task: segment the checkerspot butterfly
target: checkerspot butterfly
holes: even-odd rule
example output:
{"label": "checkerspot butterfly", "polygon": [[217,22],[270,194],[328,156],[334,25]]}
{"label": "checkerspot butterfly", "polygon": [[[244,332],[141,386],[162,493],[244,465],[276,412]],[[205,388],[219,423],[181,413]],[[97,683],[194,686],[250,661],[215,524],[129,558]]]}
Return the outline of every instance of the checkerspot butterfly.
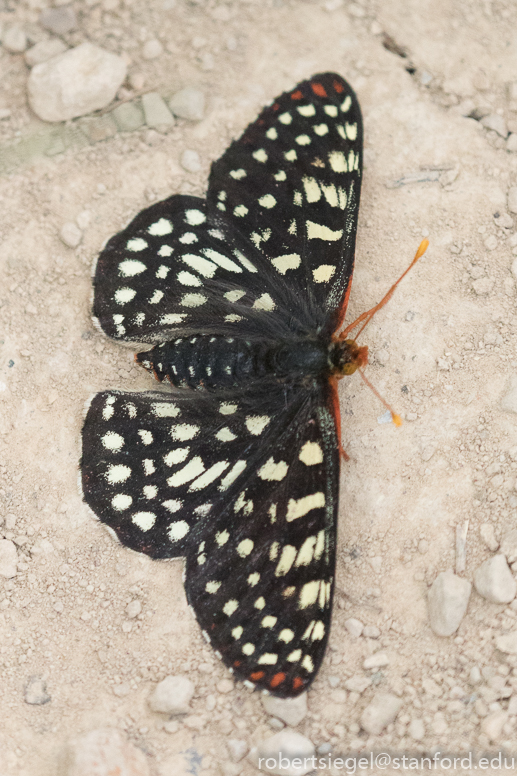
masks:
{"label": "checkerspot butterfly", "polygon": [[106,245],[97,262],[94,279],[94,314],[103,331],[115,340],[148,343],[154,347],[135,356],[138,363],[170,387],[142,393],[107,390],[93,397],[83,429],[82,482],[85,501],[124,545],[155,558],[186,557],[186,595],[206,638],[237,678],[281,697],[294,697],[310,685],[322,661],[329,634],[335,564],[340,448],[336,379],[367,363],[367,350],[337,334],[345,314],[352,276],[361,177],[362,121],[357,97],[338,74],[324,73],[302,83],[273,102],[211,168],[206,199],[175,195],[146,209]]}

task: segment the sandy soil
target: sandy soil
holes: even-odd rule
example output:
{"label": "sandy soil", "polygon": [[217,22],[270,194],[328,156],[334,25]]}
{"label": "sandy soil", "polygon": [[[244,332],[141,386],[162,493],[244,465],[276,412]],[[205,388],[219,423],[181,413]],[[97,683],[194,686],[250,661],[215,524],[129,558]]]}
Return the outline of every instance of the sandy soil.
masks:
{"label": "sandy soil", "polygon": [[[517,659],[495,651],[494,638],[516,627],[517,610],[472,595],[467,613],[456,636],[441,640],[430,630],[426,604],[428,584],[455,562],[455,528],[468,520],[466,578],[491,554],[479,535],[480,524],[492,523],[498,539],[516,525],[516,464],[508,452],[517,445],[517,417],[499,404],[517,377],[515,285],[511,273],[514,226],[500,227],[509,187],[517,183],[517,154],[508,153],[503,136],[461,113],[497,114],[517,133],[517,108],[507,84],[517,78],[517,6],[505,0],[363,0],[359,3],[292,0],[175,0],[77,0],[80,29],[66,37],[71,45],[87,39],[130,58],[130,73],[145,76],[145,87],[171,93],[184,85],[202,86],[208,95],[207,117],[199,123],[180,122],[166,135],[144,129],[89,146],[20,163],[0,178],[0,531],[18,547],[18,575],[0,581],[0,773],[4,776],[56,776],[67,773],[69,743],[91,729],[112,725],[145,752],[153,776],[190,773],[199,776],[251,776],[257,772],[246,758],[234,764],[226,740],[241,739],[249,745],[275,732],[258,696],[239,686],[225,694],[218,683],[229,675],[206,645],[185,603],[181,562],[157,563],[116,545],[81,501],[76,486],[83,405],[92,393],[110,387],[137,390],[150,387],[148,376],[133,366],[131,353],[95,331],[90,318],[90,266],[103,243],[143,207],[174,192],[204,194],[209,166],[268,101],[316,71],[334,70],[346,76],[360,97],[365,123],[365,170],[350,318],[375,303],[406,265],[424,236],[432,241],[428,253],[369,328],[365,341],[374,353],[368,376],[407,421],[400,430],[378,421],[384,410],[357,378],[341,382],[344,443],[352,459],[343,467],[335,614],[328,656],[308,696],[309,712],[297,729],[318,746],[329,741],[337,752],[377,749],[403,752],[514,749],[517,717],[510,715],[492,742],[482,726],[488,715],[506,710],[517,685]],[[1,153],[42,128],[25,103],[26,66],[23,57],[0,50],[0,106],[12,110],[0,129]],[[146,699],[157,680],[174,673],[187,674],[196,685],[191,714],[166,733],[163,718],[149,710]],[[376,688],[392,692],[404,699],[398,719],[374,739],[360,731],[359,719]],[[38,40],[39,0],[3,0],[0,21],[21,23]],[[86,210],[92,215],[81,245],[73,251],[59,240],[60,227]],[[23,690],[35,675],[44,679],[50,702],[29,706]],[[343,624],[351,616],[380,629],[380,638],[352,638]],[[373,683],[360,697],[343,690],[347,678],[373,674]],[[178,164],[184,149],[199,151],[203,170],[191,175]],[[141,57],[142,42],[156,37],[164,43],[164,54],[150,62]],[[382,647],[390,664],[375,671],[363,670],[363,659]],[[142,614],[131,620],[124,609],[135,598],[142,603]],[[410,737],[414,719],[423,720],[424,738]],[[480,685],[468,684],[472,667],[483,669]],[[389,34],[407,56],[382,46]]]}

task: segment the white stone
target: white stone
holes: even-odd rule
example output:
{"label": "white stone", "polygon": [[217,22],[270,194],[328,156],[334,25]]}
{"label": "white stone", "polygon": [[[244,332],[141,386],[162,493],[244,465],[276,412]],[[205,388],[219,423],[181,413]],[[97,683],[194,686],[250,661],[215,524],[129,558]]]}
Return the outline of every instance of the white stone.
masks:
{"label": "white stone", "polygon": [[503,731],[503,727],[508,719],[508,713],[504,711],[494,711],[482,720],[481,725],[481,732],[485,734],[489,739],[491,741],[495,742],[500,738]]}
{"label": "white stone", "polygon": [[517,630],[500,636],[496,637],[495,641],[497,649],[507,654],[517,654]]}
{"label": "white stone", "polygon": [[0,577],[7,578],[12,578],[16,576],[17,572],[17,552],[15,544],[12,541],[4,539],[0,539]]}
{"label": "white stone", "polygon": [[360,637],[363,631],[364,626],[362,622],[355,618],[348,618],[344,623],[344,625],[349,634],[355,638]]}
{"label": "white stone", "polygon": [[149,60],[155,59],[159,57],[163,52],[163,47],[159,40],[155,39],[151,39],[146,42],[143,46],[142,51],[142,55],[144,59]]}
{"label": "white stone", "polygon": [[517,214],[517,186],[509,188],[508,195],[508,210],[512,213]]}
{"label": "white stone", "polygon": [[194,173],[199,172],[201,168],[201,163],[199,155],[196,151],[187,149],[183,153],[180,161],[181,165],[186,171]]}
{"label": "white stone", "polygon": [[501,543],[500,550],[502,554],[506,557],[508,563],[514,563],[517,559],[517,529],[513,529],[504,535]]}
{"label": "white stone", "polygon": [[469,674],[469,683],[474,686],[482,682],[482,676],[480,670],[478,666],[473,666]]}
{"label": "white stone", "polygon": [[25,59],[27,66],[32,67],[46,61],[65,52],[68,48],[64,42],[58,38],[51,38],[51,39],[38,42],[38,43],[25,52]]}
{"label": "white stone", "polygon": [[147,126],[163,131],[167,130],[174,125],[174,119],[165,102],[161,96],[156,92],[150,92],[142,95],[142,105]]}
{"label": "white stone", "polygon": [[179,117],[194,121],[199,121],[203,119],[205,107],[205,97],[202,91],[193,87],[186,87],[175,94],[169,101],[169,107],[173,114]]}
{"label": "white stone", "polygon": [[303,720],[307,714],[307,693],[305,692],[294,698],[282,699],[270,695],[262,697],[262,703],[264,708],[267,713],[280,719],[288,725],[294,727],[298,725]]}
{"label": "white stone", "polygon": [[420,741],[424,738],[425,734],[425,728],[423,720],[419,718],[414,718],[410,723],[408,729],[409,736],[416,741]]}
{"label": "white stone", "polygon": [[142,610],[142,606],[140,600],[132,600],[126,607],[125,611],[127,616],[131,619],[136,618],[140,614]]}
{"label": "white stone", "polygon": [[501,553],[490,558],[478,567],[474,575],[474,582],[477,592],[486,599],[494,603],[509,603],[514,599],[517,591],[517,584],[508,566],[505,556]]}
{"label": "white stone", "polygon": [[379,735],[384,729],[384,728],[395,720],[403,704],[402,700],[392,694],[388,693],[378,692],[364,710],[361,716],[361,726],[369,735]]}
{"label": "white stone", "polygon": [[2,38],[2,43],[4,48],[11,53],[17,54],[18,53],[23,53],[27,47],[27,38],[23,29],[19,25],[14,25],[7,28]]}
{"label": "white stone", "polygon": [[480,536],[484,543],[490,551],[495,552],[499,547],[499,543],[495,536],[495,530],[493,524],[489,523],[483,523],[480,527]]}
{"label": "white stone", "polygon": [[80,228],[73,222],[67,222],[62,226],[60,233],[60,238],[64,244],[71,248],[77,247],[81,242],[83,234]]}
{"label": "white stone", "polygon": [[249,750],[248,744],[245,740],[239,739],[229,739],[226,741],[226,745],[229,751],[232,761],[236,763],[243,759]]}
{"label": "white stone", "polygon": [[390,661],[388,655],[384,652],[381,651],[367,657],[363,662],[363,669],[379,668],[389,665]]}
{"label": "white stone", "polygon": [[40,676],[31,676],[24,689],[24,699],[27,704],[32,705],[44,705],[50,702],[51,699],[47,691],[46,683]]}
{"label": "white stone", "polygon": [[472,586],[470,582],[457,576],[451,569],[440,573],[435,580],[428,593],[428,598],[430,625],[435,634],[441,636],[449,636],[456,632],[466,612],[471,592]]}
{"label": "white stone", "polygon": [[149,698],[149,705],[152,711],[174,715],[185,714],[189,712],[189,705],[194,693],[195,687],[192,681],[184,676],[168,676],[157,685]]}
{"label": "white stone", "polygon": [[366,625],[363,630],[362,634],[365,638],[378,639],[380,636],[380,629],[376,626]]}
{"label": "white stone", "polygon": [[306,737],[295,731],[286,728],[273,736],[260,742],[250,751],[249,758],[257,768],[262,757],[260,771],[283,776],[304,776],[313,770],[311,758],[315,755],[315,748],[312,742]]}
{"label": "white stone", "polygon": [[118,776],[151,776],[147,757],[142,751],[131,743],[118,730],[110,728],[99,728],[91,731],[74,741],[67,776],[107,776],[112,773]]}
{"label": "white stone", "polygon": [[494,284],[494,280],[488,277],[484,277],[473,281],[472,286],[475,293],[480,296],[488,295],[492,291]]}
{"label": "white stone", "polygon": [[508,137],[506,144],[506,150],[509,152],[517,152],[517,134],[515,133],[511,133]]}
{"label": "white stone", "polygon": [[506,138],[508,133],[506,122],[503,116],[496,114],[488,114],[482,118],[480,123],[488,129],[494,131],[498,134],[504,138]]}
{"label": "white stone", "polygon": [[372,680],[368,677],[363,675],[356,675],[345,681],[344,685],[347,690],[351,692],[355,692],[359,694],[362,694],[366,688],[370,686]]}
{"label": "white stone", "polygon": [[52,122],[68,120],[105,107],[113,100],[118,89],[126,77],[127,67],[123,59],[88,42],[78,46],[33,67],[27,82],[28,95],[31,108],[42,120]]}
{"label": "white stone", "polygon": [[500,406],[503,410],[517,414],[517,376],[511,376],[508,382],[506,391],[500,402]]}

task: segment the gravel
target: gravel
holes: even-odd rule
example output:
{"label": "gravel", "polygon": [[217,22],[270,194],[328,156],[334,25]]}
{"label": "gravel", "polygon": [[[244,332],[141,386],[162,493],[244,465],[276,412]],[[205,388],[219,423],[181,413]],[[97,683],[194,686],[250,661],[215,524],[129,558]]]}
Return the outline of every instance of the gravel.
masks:
{"label": "gravel", "polygon": [[27,65],[31,67],[44,62],[67,51],[68,48],[64,42],[58,38],[51,38],[51,39],[38,42],[38,43],[25,52],[25,60]]}
{"label": "gravel", "polygon": [[15,54],[23,53],[27,48],[28,43],[25,31],[19,25],[14,25],[7,28],[2,38],[2,46],[9,52]]}
{"label": "gravel", "polygon": [[495,711],[483,719],[481,723],[481,732],[488,736],[490,741],[494,742],[501,738],[504,725],[508,719],[508,713],[504,711]]}
{"label": "gravel", "polygon": [[174,125],[174,119],[165,102],[158,92],[150,92],[142,96],[142,105],[144,113],[145,122],[150,128],[154,128],[160,131],[165,131]]}
{"label": "gravel", "polygon": [[362,622],[355,618],[348,618],[344,623],[345,628],[351,636],[355,638],[359,638],[363,631],[364,626]]}
{"label": "gravel", "polygon": [[517,630],[500,636],[496,637],[495,641],[497,649],[507,654],[517,654]]}
{"label": "gravel", "polygon": [[50,32],[56,35],[65,35],[73,30],[77,28],[77,18],[74,8],[70,5],[65,5],[59,7],[49,8],[42,11],[39,17],[39,24]]}
{"label": "gravel", "polygon": [[140,600],[132,600],[126,607],[125,611],[127,616],[131,619],[136,618],[140,614],[142,610],[142,606]]}
{"label": "gravel", "polygon": [[110,113],[120,131],[134,131],[144,125],[145,121],[143,112],[135,102],[127,102],[119,105]]}
{"label": "gravel", "polygon": [[423,720],[419,718],[414,718],[410,723],[408,727],[408,731],[409,735],[412,739],[416,741],[420,741],[424,738],[425,734],[425,726]]}
{"label": "gravel", "polygon": [[232,761],[236,763],[241,761],[248,752],[249,748],[247,742],[241,739],[231,739],[231,738],[226,741],[226,745],[228,749]]}
{"label": "gravel", "polygon": [[474,574],[474,584],[478,593],[487,600],[493,603],[510,603],[515,597],[517,590],[517,584],[508,566],[505,556],[502,554],[497,554],[480,565]]}
{"label": "gravel", "polygon": [[262,697],[262,703],[266,712],[271,715],[278,718],[290,726],[296,727],[307,715],[307,695],[305,692],[295,698],[286,699],[276,698],[270,695]]}
{"label": "gravel", "polygon": [[180,160],[181,165],[185,170],[189,172],[196,173],[200,171],[201,167],[201,163],[199,155],[196,151],[187,149],[183,153]]}
{"label": "gravel", "polygon": [[486,128],[494,131],[502,137],[506,138],[508,134],[508,131],[505,119],[501,116],[497,114],[488,114],[482,118],[480,123]]}
{"label": "gravel", "polygon": [[6,539],[0,539],[0,576],[7,579],[15,577],[17,573],[17,552],[15,544],[11,541]]}
{"label": "gravel", "polygon": [[457,576],[450,569],[445,572],[441,572],[434,581],[428,593],[428,598],[430,625],[435,634],[441,636],[449,636],[456,632],[466,612],[472,588],[471,582]]}
{"label": "gravel", "polygon": [[199,89],[192,87],[186,87],[178,92],[170,99],[169,104],[170,109],[175,116],[194,121],[199,121],[204,118],[205,106],[205,97],[203,92]]}
{"label": "gravel", "polygon": [[112,101],[126,76],[127,66],[122,58],[88,42],[78,46],[33,67],[27,82],[29,104],[38,117],[45,121],[52,122],[65,121],[105,107]]}
{"label": "gravel", "polygon": [[499,547],[499,543],[496,538],[494,526],[490,523],[483,523],[480,527],[480,535],[482,540],[488,549],[493,552],[497,551]]}
{"label": "gravel", "polygon": [[368,656],[363,662],[363,668],[365,669],[378,668],[388,666],[390,661],[388,655],[384,652],[377,652],[372,655]]}
{"label": "gravel", "polygon": [[506,150],[509,152],[517,152],[517,134],[515,133],[511,133],[508,137],[506,145]]}
{"label": "gravel", "polygon": [[40,676],[34,676],[29,678],[24,690],[24,699],[27,704],[32,705],[46,705],[51,699],[48,693],[45,681]]}
{"label": "gravel", "polygon": [[368,677],[363,675],[356,675],[345,681],[344,685],[347,690],[351,692],[355,692],[359,694],[362,694],[366,688],[370,686],[372,680]]}
{"label": "gravel", "polygon": [[155,39],[151,39],[144,44],[142,48],[142,55],[145,60],[152,60],[160,57],[163,52],[163,47],[159,40]]}
{"label": "gravel", "polygon": [[[280,776],[303,776],[313,770],[311,762],[311,758],[315,755],[315,747],[309,739],[301,734],[286,728],[273,736],[259,742],[250,752],[249,758],[258,768],[259,758],[262,758],[261,770]],[[301,765],[297,765],[301,760]]]}
{"label": "gravel", "polygon": [[366,638],[377,639],[380,637],[380,633],[379,627],[375,626],[368,625],[364,627],[362,635]]}
{"label": "gravel", "polygon": [[364,730],[371,735],[378,735],[391,723],[395,720],[402,706],[402,700],[390,693],[378,692],[364,710],[361,716],[361,725]]}
{"label": "gravel", "polygon": [[73,222],[66,222],[62,227],[59,235],[61,240],[67,247],[74,248],[78,246],[82,240],[83,234],[80,228]]}
{"label": "gravel", "polygon": [[195,687],[192,681],[184,676],[168,676],[157,685],[148,700],[151,711],[174,715],[185,714],[189,712],[189,705],[194,693]]}
{"label": "gravel", "polygon": [[120,774],[120,776],[150,776],[149,766],[145,754],[125,738],[118,730],[106,727],[90,731],[73,743],[67,776],[108,776],[108,774]]}
{"label": "gravel", "polygon": [[514,529],[505,534],[502,540],[500,549],[502,554],[506,557],[508,563],[514,563],[517,559],[517,530]]}

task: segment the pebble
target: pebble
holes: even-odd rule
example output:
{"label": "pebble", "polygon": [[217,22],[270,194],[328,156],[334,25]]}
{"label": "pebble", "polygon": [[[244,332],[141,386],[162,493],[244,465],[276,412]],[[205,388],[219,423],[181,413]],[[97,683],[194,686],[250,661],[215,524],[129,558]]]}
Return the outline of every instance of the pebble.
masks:
{"label": "pebble", "polygon": [[430,625],[435,634],[441,636],[449,636],[456,632],[466,612],[472,588],[471,583],[455,575],[449,568],[446,572],[441,572],[434,581],[428,593],[428,598]]}
{"label": "pebble", "polygon": [[502,540],[500,548],[501,553],[506,557],[508,563],[512,563],[517,560],[517,529],[514,529],[505,534]]}
{"label": "pebble", "polygon": [[71,248],[76,248],[82,240],[83,234],[80,228],[73,222],[66,222],[62,227],[59,235],[62,242],[67,246]]}
{"label": "pebble", "polygon": [[199,121],[203,119],[205,108],[205,98],[204,94],[201,90],[194,87],[186,87],[178,92],[170,99],[169,104],[170,109],[175,116],[194,121]]}
{"label": "pebble", "polygon": [[409,736],[416,741],[420,741],[424,738],[425,734],[425,728],[423,720],[419,718],[414,718],[410,723],[408,729]]}
{"label": "pebble", "polygon": [[168,676],[157,685],[148,700],[151,710],[155,712],[165,713],[173,715],[185,714],[189,712],[189,705],[194,693],[195,687],[191,680],[184,676]]}
{"label": "pebble", "polygon": [[145,122],[149,127],[158,129],[160,131],[165,131],[174,125],[174,119],[165,102],[158,92],[150,92],[142,95],[142,105],[144,113]]}
{"label": "pebble", "polygon": [[51,39],[38,42],[38,43],[25,52],[25,59],[27,66],[32,67],[46,61],[65,52],[68,48],[64,42],[58,38],[51,38]]}
{"label": "pebble", "polygon": [[469,683],[473,686],[479,684],[482,680],[482,676],[480,670],[478,666],[473,666],[469,673]]}
{"label": "pebble", "polygon": [[363,662],[363,669],[379,668],[389,665],[390,661],[388,655],[384,652],[377,652],[372,655],[368,656]]}
{"label": "pebble", "polygon": [[127,102],[119,105],[110,113],[120,131],[133,131],[143,126],[145,122],[143,113],[139,106],[134,102]]}
{"label": "pebble", "polygon": [[508,137],[506,144],[506,150],[509,152],[517,152],[517,134],[515,133],[511,133]]}
{"label": "pebble", "polygon": [[381,632],[377,626],[368,625],[364,627],[362,635],[367,638],[378,639]]}
{"label": "pebble", "polygon": [[42,11],[39,17],[39,22],[42,27],[52,33],[60,36],[68,33],[77,28],[77,18],[74,9],[71,5],[65,5],[59,7],[49,8]]}
{"label": "pebble", "polygon": [[349,634],[355,638],[359,638],[363,631],[364,626],[362,622],[355,618],[348,618],[344,623],[344,625]]}
{"label": "pebble", "polygon": [[142,48],[142,55],[145,60],[150,60],[158,58],[163,52],[163,47],[159,40],[155,39],[151,39],[144,44]]}
{"label": "pebble", "polygon": [[125,738],[118,730],[106,727],[93,730],[74,741],[72,748],[69,767],[67,771],[67,776],[108,776],[108,774],[116,774],[120,776],[150,776],[149,765],[145,754]]}
{"label": "pebble", "polygon": [[40,676],[33,676],[29,678],[24,690],[24,698],[26,703],[32,705],[44,705],[49,702],[50,702],[51,698],[47,691],[46,683]]}
{"label": "pebble", "polygon": [[107,139],[114,136],[117,132],[117,126],[110,114],[106,114],[106,115],[86,120],[82,127],[84,127],[91,143],[96,143]]}
{"label": "pebble", "polygon": [[112,101],[126,76],[127,66],[122,58],[91,43],[85,42],[45,62],[35,65],[31,71],[27,84],[29,102],[32,109],[42,120],[52,122],[65,121],[105,107]]}
{"label": "pebble", "polygon": [[246,754],[248,753],[249,749],[248,745],[246,741],[241,739],[229,739],[226,741],[226,745],[229,751],[232,761],[236,763],[243,759]]}
{"label": "pebble", "polygon": [[131,619],[136,618],[140,614],[142,610],[142,606],[140,600],[132,600],[126,607],[125,611],[127,616]]}
{"label": "pebble", "polygon": [[359,694],[362,694],[366,688],[370,686],[371,682],[371,678],[361,675],[356,675],[345,681],[344,685],[347,690],[351,692],[355,692]]}
{"label": "pebble", "polygon": [[503,727],[508,719],[508,713],[504,711],[495,711],[484,718],[481,723],[481,732],[485,734],[490,740],[495,742],[500,738],[503,731]]}
{"label": "pebble", "polygon": [[501,398],[500,407],[504,410],[514,413],[517,413],[517,377],[511,376],[508,385],[508,389],[502,399]]}
{"label": "pebble", "polygon": [[499,547],[499,543],[495,536],[495,531],[494,526],[490,523],[483,523],[480,527],[480,534],[481,538],[486,546],[490,551],[495,552]]}
{"label": "pebble", "polygon": [[495,641],[497,649],[507,654],[517,654],[517,630],[500,636],[496,637]]}
{"label": "pebble", "polygon": [[508,205],[508,210],[512,213],[517,214],[517,186],[509,188],[507,201]]}
{"label": "pebble", "polygon": [[222,679],[217,683],[216,687],[217,691],[223,694],[227,694],[234,690],[235,686],[234,682],[230,679]]}
{"label": "pebble", "polygon": [[472,286],[475,293],[480,296],[488,295],[491,291],[495,282],[490,278],[485,277],[473,281]]}
{"label": "pebble", "polygon": [[305,692],[294,698],[282,699],[270,695],[262,697],[262,703],[264,708],[267,713],[280,719],[288,725],[295,727],[307,716],[307,694]]}
{"label": "pebble", "polygon": [[2,38],[2,44],[5,49],[11,53],[16,54],[25,52],[28,44],[27,37],[23,29],[19,25],[14,25],[7,28]]}
{"label": "pebble", "polygon": [[501,553],[490,558],[478,567],[474,574],[474,581],[475,587],[478,593],[487,600],[498,604],[511,602],[515,597],[517,590],[517,584],[508,566],[505,556]]}
{"label": "pebble", "polygon": [[280,776],[304,776],[313,770],[311,758],[315,755],[315,748],[312,742],[306,737],[295,731],[285,729],[269,738],[262,740],[249,752],[249,758],[258,768],[259,758],[262,758],[261,770]]}
{"label": "pebble", "polygon": [[393,694],[380,692],[376,694],[364,710],[361,716],[361,725],[364,730],[371,735],[379,735],[385,727],[395,720],[403,704],[402,700]]}
{"label": "pebble", "polygon": [[17,573],[17,552],[15,544],[11,541],[6,539],[0,539],[0,576],[7,579],[15,577]]}
{"label": "pebble", "polygon": [[497,114],[488,114],[481,119],[480,123],[486,128],[494,131],[502,137],[506,138],[508,134],[507,126],[504,117]]}
{"label": "pebble", "polygon": [[186,149],[183,153],[180,160],[180,164],[185,170],[189,172],[196,173],[200,171],[201,167],[201,163],[199,154],[195,151]]}

